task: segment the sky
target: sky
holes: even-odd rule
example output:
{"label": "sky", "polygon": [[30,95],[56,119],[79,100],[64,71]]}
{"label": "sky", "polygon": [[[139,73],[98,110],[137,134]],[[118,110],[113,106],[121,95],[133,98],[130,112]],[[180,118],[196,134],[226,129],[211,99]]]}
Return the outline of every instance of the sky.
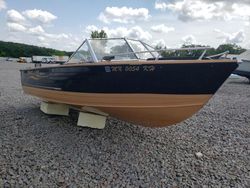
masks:
{"label": "sky", "polygon": [[183,44],[197,44],[208,45],[215,47],[223,43],[234,43],[248,49],[250,48],[250,0],[149,0],[92,0],[90,1],[76,0],[0,0],[0,40],[23,43],[69,51],[74,51],[81,43],[86,38],[90,37],[91,31],[104,29],[109,37],[124,37],[140,39],[152,45],[165,46],[168,48],[175,48],[179,47]]}

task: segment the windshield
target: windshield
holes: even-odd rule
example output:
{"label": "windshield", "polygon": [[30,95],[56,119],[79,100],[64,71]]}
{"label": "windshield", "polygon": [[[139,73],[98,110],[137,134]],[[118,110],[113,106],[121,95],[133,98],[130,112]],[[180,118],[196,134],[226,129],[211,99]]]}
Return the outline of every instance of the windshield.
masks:
{"label": "windshield", "polygon": [[86,39],[83,43],[78,49],[70,58],[68,62],[69,63],[76,63],[89,62],[93,62],[93,58],[92,57],[88,46],[86,42]]}
{"label": "windshield", "polygon": [[133,40],[122,38],[115,38],[111,39],[86,39],[83,43],[78,49],[71,57],[69,63],[90,62],[96,62],[104,60],[125,60],[146,59],[155,57],[155,53],[149,52],[153,50],[148,48],[151,48],[146,44],[138,40]]}
{"label": "windshield", "polygon": [[112,59],[118,60],[137,59],[137,57],[133,52],[133,51],[129,45],[127,44],[125,40],[117,39],[113,39],[109,40],[90,40],[90,43],[96,56],[98,60],[103,60],[104,57],[110,56],[114,56],[114,58]]}
{"label": "windshield", "polygon": [[[128,40],[128,42],[132,48],[134,52],[145,52],[151,50],[153,49],[147,49],[149,48],[140,41],[136,40]],[[146,52],[148,53],[137,53],[136,55],[141,59],[145,59],[152,58],[152,53],[150,52]]]}

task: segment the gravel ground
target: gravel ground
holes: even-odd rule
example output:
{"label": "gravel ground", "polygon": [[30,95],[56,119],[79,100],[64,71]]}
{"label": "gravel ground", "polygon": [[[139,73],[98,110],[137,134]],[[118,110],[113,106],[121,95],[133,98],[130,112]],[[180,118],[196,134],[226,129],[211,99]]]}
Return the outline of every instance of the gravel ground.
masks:
{"label": "gravel ground", "polygon": [[0,187],[139,187],[250,187],[250,86],[247,80],[242,78],[228,79],[224,85],[202,110],[191,118],[179,124],[165,128],[156,129],[144,128],[117,120],[109,117],[105,130],[95,130],[76,126],[78,112],[72,111],[69,117],[51,116],[43,114],[39,109],[39,99],[23,94],[20,83],[19,69],[31,65],[26,65],[9,62],[0,62]]}

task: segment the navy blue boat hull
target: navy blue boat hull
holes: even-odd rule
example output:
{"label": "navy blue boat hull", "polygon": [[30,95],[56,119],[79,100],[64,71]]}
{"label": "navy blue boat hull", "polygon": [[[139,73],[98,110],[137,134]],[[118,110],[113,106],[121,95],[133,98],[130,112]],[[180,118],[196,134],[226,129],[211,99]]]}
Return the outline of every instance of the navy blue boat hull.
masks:
{"label": "navy blue boat hull", "polygon": [[26,70],[21,70],[22,85],[50,89],[74,92],[93,93],[146,93],[169,94],[214,94],[222,84],[230,75],[237,66],[237,63],[227,63],[185,63],[163,64],[131,65],[127,64],[119,65],[102,65],[102,64],[94,66],[66,66],[42,68]]}

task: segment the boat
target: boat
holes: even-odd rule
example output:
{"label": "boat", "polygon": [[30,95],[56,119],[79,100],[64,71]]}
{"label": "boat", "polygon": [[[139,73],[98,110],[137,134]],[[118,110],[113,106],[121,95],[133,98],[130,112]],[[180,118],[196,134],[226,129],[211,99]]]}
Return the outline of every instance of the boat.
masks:
{"label": "boat", "polygon": [[234,74],[248,78],[249,82],[250,80],[250,61],[246,60],[241,60],[241,62],[239,62],[239,67],[233,72]]}
{"label": "boat", "polygon": [[223,83],[238,66],[236,60],[205,58],[206,47],[195,48],[167,49],[168,50],[204,50],[200,57],[195,59],[190,58],[165,58],[160,56],[162,50],[157,50],[143,41],[125,38],[110,38],[106,39],[85,39],[79,47],[72,55],[65,64],[45,67],[38,67],[21,70],[21,79],[22,87],[25,93],[41,98],[42,100],[54,103],[66,104],[75,107],[88,107],[93,108],[117,118],[125,121],[148,127],[162,127],[178,123],[188,118],[201,109],[215,93]]}
{"label": "boat", "polygon": [[239,61],[239,65],[238,67],[233,73],[238,75],[241,76],[248,78],[249,82],[250,80],[250,50],[248,50],[244,52],[237,57],[238,61]]}

